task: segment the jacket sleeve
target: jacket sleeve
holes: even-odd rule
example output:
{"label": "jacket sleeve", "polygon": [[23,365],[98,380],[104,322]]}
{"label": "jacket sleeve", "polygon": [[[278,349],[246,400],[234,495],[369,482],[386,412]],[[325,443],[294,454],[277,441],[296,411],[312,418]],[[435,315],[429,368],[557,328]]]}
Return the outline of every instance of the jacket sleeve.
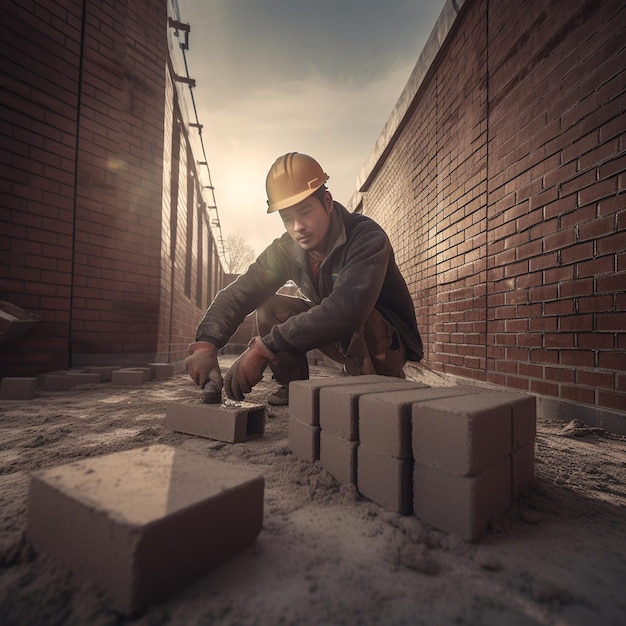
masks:
{"label": "jacket sleeve", "polygon": [[286,351],[296,353],[300,353],[350,337],[354,331],[361,327],[376,305],[386,275],[391,253],[391,248],[387,236],[381,228],[357,227],[346,244],[342,256],[342,261],[336,272],[331,292],[320,303],[274,327],[262,341],[274,352]]}
{"label": "jacket sleeve", "polygon": [[291,239],[283,237],[272,243],[245,272],[232,283],[220,291],[207,309],[203,318],[197,327],[195,341],[208,341],[220,349],[225,345],[248,314],[255,310],[261,303],[280,288],[289,278],[289,265],[288,248]]}

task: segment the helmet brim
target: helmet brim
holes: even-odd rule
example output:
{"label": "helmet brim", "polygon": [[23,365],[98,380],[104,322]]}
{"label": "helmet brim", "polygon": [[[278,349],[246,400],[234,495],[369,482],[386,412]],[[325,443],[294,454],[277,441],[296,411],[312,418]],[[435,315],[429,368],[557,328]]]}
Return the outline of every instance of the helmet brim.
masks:
{"label": "helmet brim", "polygon": [[285,200],[273,203],[274,204],[268,204],[267,214],[285,209],[295,205],[302,201],[314,193],[325,184],[329,177],[325,176],[324,180],[317,185]]}

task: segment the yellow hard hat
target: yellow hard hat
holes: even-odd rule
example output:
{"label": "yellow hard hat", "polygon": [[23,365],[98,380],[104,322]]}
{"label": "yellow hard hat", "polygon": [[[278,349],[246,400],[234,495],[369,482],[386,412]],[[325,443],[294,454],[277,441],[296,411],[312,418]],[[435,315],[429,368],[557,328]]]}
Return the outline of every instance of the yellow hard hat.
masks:
{"label": "yellow hard hat", "polygon": [[285,154],[277,159],[270,169],[266,178],[266,189],[268,200],[268,213],[278,211],[294,205],[303,200],[322,186],[329,178],[316,160],[305,154],[295,152]]}

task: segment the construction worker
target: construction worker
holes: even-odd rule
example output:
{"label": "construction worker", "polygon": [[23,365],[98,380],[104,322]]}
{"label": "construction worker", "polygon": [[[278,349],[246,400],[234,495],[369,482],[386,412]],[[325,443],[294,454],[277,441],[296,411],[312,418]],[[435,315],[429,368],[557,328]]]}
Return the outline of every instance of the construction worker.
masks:
{"label": "construction worker", "polygon": [[[279,387],[266,398],[271,405],[287,405],[289,381],[309,378],[307,352],[315,348],[342,365],[348,375],[376,374],[404,378],[403,368],[407,360],[418,361],[423,357],[423,348],[408,288],[396,264],[389,240],[383,229],[368,217],[349,211],[333,199],[325,184],[329,177],[313,157],[299,153],[289,153],[277,158],[265,179],[269,214],[278,211],[287,232],[265,249],[244,274],[217,294],[196,330],[196,341],[190,345],[185,367],[194,382],[202,388],[210,381],[230,399],[241,400],[261,379],[268,364]],[[228,371],[222,381],[217,355],[249,313],[256,309],[258,333]],[[275,293],[290,279],[298,288],[298,297]]]}

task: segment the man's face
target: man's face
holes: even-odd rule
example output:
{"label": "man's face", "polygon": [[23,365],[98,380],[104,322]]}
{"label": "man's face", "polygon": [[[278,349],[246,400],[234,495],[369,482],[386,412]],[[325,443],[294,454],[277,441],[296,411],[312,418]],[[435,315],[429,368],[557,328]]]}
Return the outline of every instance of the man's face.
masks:
{"label": "man's face", "polygon": [[331,194],[327,191],[324,195],[324,204],[314,196],[310,196],[296,205],[279,211],[283,223],[289,235],[304,251],[318,251],[324,253],[327,241],[327,236],[330,226],[333,207]]}

